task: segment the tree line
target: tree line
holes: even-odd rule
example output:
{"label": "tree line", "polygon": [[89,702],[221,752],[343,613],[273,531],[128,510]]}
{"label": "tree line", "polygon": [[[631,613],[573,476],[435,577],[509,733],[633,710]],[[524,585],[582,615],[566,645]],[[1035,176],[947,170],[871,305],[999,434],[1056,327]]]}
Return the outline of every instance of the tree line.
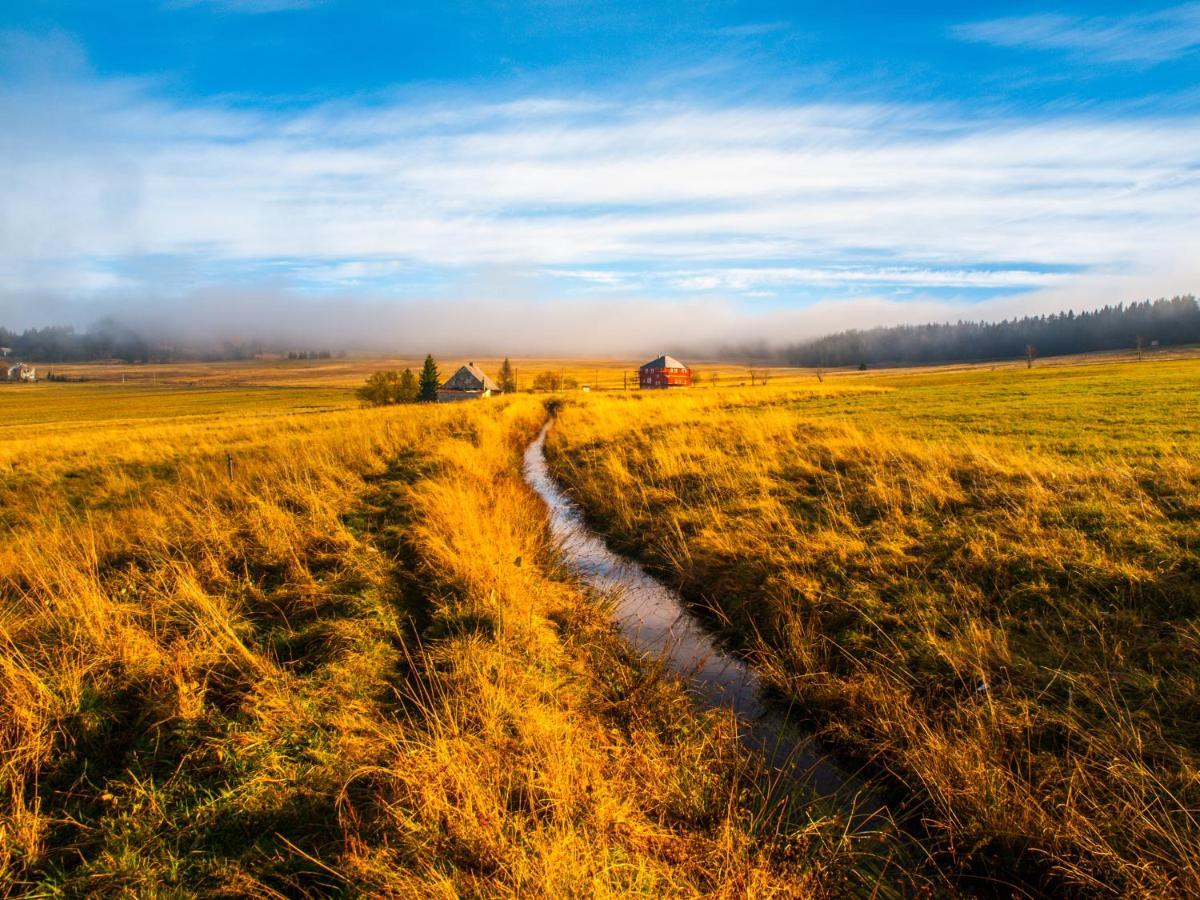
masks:
{"label": "tree line", "polygon": [[334,356],[333,352],[328,350],[303,350],[301,351],[289,351],[287,354],[287,360],[321,360],[332,359]]}
{"label": "tree line", "polygon": [[132,362],[148,362],[159,358],[153,345],[134,331],[112,322],[102,322],[82,333],[70,326],[54,326],[27,329],[20,333],[0,326],[0,346],[11,349],[10,356],[28,361],[52,363],[81,362],[102,359],[120,359]]}
{"label": "tree line", "polygon": [[[131,363],[170,362],[189,360],[212,361],[249,361],[272,349],[259,340],[224,340],[201,343],[179,344],[149,338],[134,328],[112,319],[104,319],[81,331],[72,326],[64,325],[30,328],[20,332],[0,326],[0,347],[8,348],[10,357],[35,363],[76,363],[113,359]],[[288,350],[286,357],[290,360],[323,360],[345,355],[344,351],[335,352],[329,349]]]}
{"label": "tree line", "polygon": [[[187,360],[213,361],[218,360],[239,361],[253,359],[266,351],[264,344],[256,340],[241,341],[225,340],[203,345],[185,345],[150,339],[135,329],[111,319],[105,319],[81,331],[72,326],[64,325],[30,328],[20,332],[0,326],[0,347],[8,348],[10,357],[37,363],[76,363],[112,359],[133,363],[168,362]],[[330,358],[327,350],[289,358]]]}
{"label": "tree line", "polygon": [[884,363],[913,364],[1060,355],[1100,351],[1200,343],[1200,306],[1193,295],[1116,305],[1078,313],[1074,311],[993,322],[960,321],[955,323],[908,325],[849,330],[792,345],[782,353],[788,364],[808,367],[863,366]]}

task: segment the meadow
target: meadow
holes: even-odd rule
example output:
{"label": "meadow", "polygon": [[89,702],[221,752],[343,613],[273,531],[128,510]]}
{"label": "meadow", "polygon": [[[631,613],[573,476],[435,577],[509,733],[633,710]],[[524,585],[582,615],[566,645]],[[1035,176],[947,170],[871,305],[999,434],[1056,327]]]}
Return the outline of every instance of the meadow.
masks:
{"label": "meadow", "polygon": [[372,371],[417,361],[361,359],[59,369],[77,381],[0,386],[0,644],[0,893],[303,896],[886,896],[980,891],[1185,896],[1200,892],[1199,583],[1200,359],[1160,353],[1144,361],[1102,356],[1008,365],[820,373],[701,362],[696,389],[666,392],[624,391],[631,360],[515,360],[522,378],[557,369],[593,389],[557,395],[549,445],[552,467],[610,542],[677,587],[730,646],[756,664],[798,722],[885,792],[900,821],[855,828],[848,813],[780,783],[740,741],[729,715],[699,708],[681,683],[616,638],[609,599],[587,593],[562,566],[538,501],[520,479],[520,452],[549,415],[546,394],[444,406],[360,407],[352,391]]}
{"label": "meadow", "polygon": [[729,717],[697,709],[679,683],[616,640],[606,599],[585,594],[562,568],[547,533],[544,510],[519,478],[520,451],[547,416],[543,398],[524,395],[486,403],[370,409],[357,407],[344,370],[325,378],[311,367],[264,364],[116,380],[110,367],[79,368],[87,382],[0,386],[3,539],[0,572],[0,893],[37,895],[408,896],[789,896],[899,890],[917,882],[867,854],[841,817],[778,789],[741,745]]}
{"label": "meadow", "polygon": [[1162,357],[1139,362],[1126,359],[1060,360],[1030,369],[1013,365],[825,375],[755,387],[592,397],[563,407],[548,444],[553,469],[614,546],[644,561],[761,668],[793,711],[844,757],[858,760],[903,799],[939,867],[1055,894],[1196,896],[1200,888],[1200,360]]}

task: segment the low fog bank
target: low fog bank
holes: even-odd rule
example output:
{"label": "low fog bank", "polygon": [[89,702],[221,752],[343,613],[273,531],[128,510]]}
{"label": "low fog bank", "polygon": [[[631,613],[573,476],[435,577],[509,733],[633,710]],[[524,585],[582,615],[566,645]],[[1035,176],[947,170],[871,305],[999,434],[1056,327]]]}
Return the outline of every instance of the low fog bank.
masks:
{"label": "low fog bank", "polygon": [[12,331],[50,326],[71,326],[80,331],[131,332],[152,344],[195,354],[218,353],[232,345],[260,347],[263,351],[322,350],[403,355],[425,354],[535,357],[656,355],[663,352],[701,356],[770,356],[789,343],[862,322],[898,321],[918,311],[907,307],[887,313],[870,300],[802,308],[745,308],[744,304],[719,299],[665,300],[589,298],[518,300],[435,299],[431,300],[395,300],[321,296],[279,292],[211,290],[176,300],[69,301],[47,296],[35,302],[0,301],[0,325]]}
{"label": "low fog bank", "polygon": [[996,321],[1010,317],[1096,308],[1105,304],[1141,299],[1128,284],[1093,291],[1083,282],[1073,290],[1048,290],[976,302],[870,297],[821,301],[794,308],[777,303],[714,298],[684,299],[647,299],[594,297],[554,299],[394,299],[302,294],[295,291],[212,289],[169,300],[150,298],[69,300],[54,296],[0,296],[0,326],[12,332],[51,325],[135,336],[156,350],[163,348],[177,355],[222,354],[232,346],[275,352],[302,350],[400,355],[559,356],[640,356],[667,352],[699,358],[772,358],[803,342],[843,330],[963,320]]}

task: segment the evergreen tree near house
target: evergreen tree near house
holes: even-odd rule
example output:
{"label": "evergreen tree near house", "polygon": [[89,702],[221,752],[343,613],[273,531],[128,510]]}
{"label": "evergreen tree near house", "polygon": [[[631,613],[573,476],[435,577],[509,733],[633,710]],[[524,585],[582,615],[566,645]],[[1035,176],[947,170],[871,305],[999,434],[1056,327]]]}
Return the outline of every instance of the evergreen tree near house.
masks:
{"label": "evergreen tree near house", "polygon": [[440,384],[439,370],[431,354],[426,357],[419,379],[417,402],[436,402],[438,388]]}
{"label": "evergreen tree near house", "polygon": [[513,393],[517,390],[515,372],[509,360],[506,356],[499,371],[497,381],[502,392],[506,394]]}

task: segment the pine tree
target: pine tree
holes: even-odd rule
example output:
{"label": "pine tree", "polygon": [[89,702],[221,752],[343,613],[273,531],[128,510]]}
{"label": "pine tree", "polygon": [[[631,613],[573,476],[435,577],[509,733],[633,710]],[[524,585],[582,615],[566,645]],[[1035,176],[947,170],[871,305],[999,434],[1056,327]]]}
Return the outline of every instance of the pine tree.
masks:
{"label": "pine tree", "polygon": [[503,362],[498,375],[498,381],[500,389],[504,393],[513,393],[517,390],[515,373],[507,356]]}
{"label": "pine tree", "polygon": [[419,402],[436,402],[438,389],[440,382],[438,368],[431,354],[426,357],[420,376],[417,400]]}

